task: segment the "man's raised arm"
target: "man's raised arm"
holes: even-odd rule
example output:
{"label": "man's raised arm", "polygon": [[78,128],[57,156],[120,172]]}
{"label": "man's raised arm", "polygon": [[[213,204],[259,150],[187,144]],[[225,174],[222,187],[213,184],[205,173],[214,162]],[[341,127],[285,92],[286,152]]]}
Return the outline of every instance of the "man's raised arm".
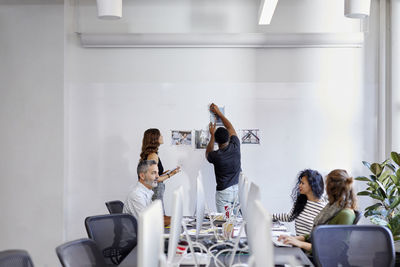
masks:
{"label": "man's raised arm", "polygon": [[218,106],[213,103],[210,106],[210,111],[211,111],[217,115],[221,120],[223,124],[227,130],[230,136],[234,135],[237,136],[237,134],[233,126],[230,122],[219,109]]}
{"label": "man's raised arm", "polygon": [[209,126],[210,136],[210,140],[206,148],[206,150],[205,154],[206,158],[208,158],[208,154],[214,150],[214,145],[215,139],[214,135],[216,126],[214,122],[214,124],[210,122]]}

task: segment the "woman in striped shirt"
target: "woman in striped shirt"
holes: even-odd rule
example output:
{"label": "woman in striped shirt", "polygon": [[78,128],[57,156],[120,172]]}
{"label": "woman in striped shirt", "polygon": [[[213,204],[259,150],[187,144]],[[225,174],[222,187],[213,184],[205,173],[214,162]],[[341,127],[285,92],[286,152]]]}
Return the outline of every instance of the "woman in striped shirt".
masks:
{"label": "woman in striped shirt", "polygon": [[314,218],[319,214],[326,204],[322,197],[324,190],[324,184],[323,179],[320,173],[314,170],[307,169],[300,172],[298,176],[296,185],[292,192],[292,198],[294,203],[293,207],[289,213],[277,214],[272,215],[273,220],[277,220],[287,222],[295,221],[295,225],[296,235],[305,235],[310,234],[311,230],[312,230]]}

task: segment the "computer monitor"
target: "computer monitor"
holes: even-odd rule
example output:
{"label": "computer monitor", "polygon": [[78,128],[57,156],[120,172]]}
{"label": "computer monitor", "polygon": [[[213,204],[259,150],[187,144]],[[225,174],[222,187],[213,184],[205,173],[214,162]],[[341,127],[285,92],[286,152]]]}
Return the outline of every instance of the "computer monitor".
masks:
{"label": "computer monitor", "polygon": [[239,191],[240,189],[240,188],[242,185],[245,178],[246,178],[243,172],[240,172],[239,177],[238,185],[239,187]]}
{"label": "computer monitor", "polygon": [[[241,205],[241,207],[244,217],[244,219],[247,223],[248,217],[248,211],[252,204],[253,205],[254,204],[254,200],[258,200],[261,201],[261,195],[259,186],[252,182],[250,182],[249,190],[248,190],[246,203],[243,204],[245,205]],[[247,225],[246,230],[248,227]]]}
{"label": "computer monitor", "polygon": [[252,255],[251,257],[255,264],[255,267],[274,267],[274,261],[273,254],[274,250],[272,241],[271,236],[271,231],[272,221],[271,217],[268,213],[262,206],[261,202],[259,200],[251,199],[249,194],[248,206],[249,208],[248,210],[247,235],[249,247]]}
{"label": "computer monitor", "polygon": [[205,196],[204,189],[202,181],[202,176],[200,172],[197,178],[197,193],[196,212],[196,240],[198,240],[204,218],[205,208]]}
{"label": "computer monitor", "polygon": [[243,175],[240,180],[239,187],[239,201],[241,209],[243,219],[246,220],[246,208],[248,195],[249,189],[249,182],[247,177]]}
{"label": "computer monitor", "polygon": [[168,265],[172,263],[175,256],[178,243],[180,236],[182,223],[183,211],[183,189],[181,185],[180,187],[173,192],[173,207],[171,219],[170,230],[169,240],[168,247],[168,259],[167,257]]}
{"label": "computer monitor", "polygon": [[163,257],[164,246],[164,242],[163,235],[164,231],[163,212],[162,204],[160,200],[155,200],[151,205],[147,207],[144,211],[139,214],[138,233],[138,243],[137,266],[155,267],[159,267],[159,260]]}

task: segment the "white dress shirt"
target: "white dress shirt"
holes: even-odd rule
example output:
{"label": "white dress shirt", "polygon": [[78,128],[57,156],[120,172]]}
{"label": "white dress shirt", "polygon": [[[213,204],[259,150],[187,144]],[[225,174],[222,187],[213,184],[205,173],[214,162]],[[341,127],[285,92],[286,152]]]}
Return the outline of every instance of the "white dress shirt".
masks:
{"label": "white dress shirt", "polygon": [[144,186],[141,182],[138,181],[128,196],[124,204],[123,212],[126,213],[133,215],[137,220],[139,219],[139,215],[145,208],[151,204],[152,200],[153,191]]}

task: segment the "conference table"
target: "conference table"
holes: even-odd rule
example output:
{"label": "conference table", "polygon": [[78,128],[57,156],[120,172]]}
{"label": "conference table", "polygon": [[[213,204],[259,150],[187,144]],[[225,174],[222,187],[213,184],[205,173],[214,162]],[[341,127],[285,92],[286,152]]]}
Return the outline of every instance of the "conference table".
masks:
{"label": "conference table", "polygon": [[[308,266],[312,267],[314,266],[305,253],[300,248],[296,247],[280,247],[274,246],[274,260],[275,266]],[[123,261],[119,266],[122,267],[129,267],[136,266],[137,261],[136,257],[137,251],[137,246]],[[246,253],[235,255],[234,263],[242,262],[243,263],[247,263],[249,259],[250,255]],[[228,267],[229,258],[231,257],[225,255],[221,255],[218,259],[222,262]],[[213,258],[210,262],[210,267],[216,267]],[[165,234],[169,234],[169,228],[165,228]],[[192,265],[180,265],[183,266],[194,266]]]}
{"label": "conference table", "polygon": [[[273,253],[274,257],[274,262],[275,266],[308,266],[312,267],[314,266],[306,254],[303,250],[297,247],[286,247],[277,246],[273,245],[274,251]],[[236,254],[235,257],[234,264],[239,262],[243,263],[247,263],[250,256],[249,254]],[[223,254],[219,259],[228,267],[229,259],[231,257],[225,257]],[[216,266],[212,258],[209,266],[215,267]],[[241,240],[246,240],[245,234],[241,236]],[[278,225],[282,225],[278,221]],[[166,228],[166,234],[168,231]],[[282,227],[285,228],[287,227]]]}
{"label": "conference table", "polygon": [[[292,266],[294,265],[288,265],[294,262],[297,264],[293,266],[306,266],[315,267],[312,263],[301,249],[296,247],[278,247],[274,246],[274,260],[275,266],[288,266]],[[137,265],[137,246],[121,263],[118,267],[132,267]],[[249,254],[237,254],[235,257],[234,263],[238,262],[247,263],[249,258]],[[230,258],[223,255],[218,258],[227,266]],[[212,267],[217,267],[212,259],[209,266]],[[189,265],[180,265],[183,266],[191,266]]]}

